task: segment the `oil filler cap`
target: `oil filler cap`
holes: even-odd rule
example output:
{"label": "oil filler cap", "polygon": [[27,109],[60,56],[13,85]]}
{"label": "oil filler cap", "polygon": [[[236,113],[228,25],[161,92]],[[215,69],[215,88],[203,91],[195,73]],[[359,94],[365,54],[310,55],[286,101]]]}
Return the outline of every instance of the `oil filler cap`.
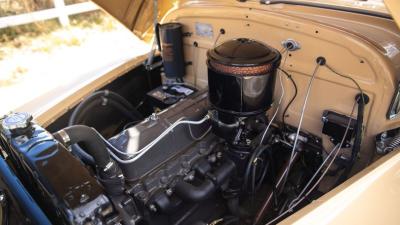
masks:
{"label": "oil filler cap", "polygon": [[28,113],[24,112],[15,112],[17,113],[12,113],[8,115],[3,119],[2,124],[3,129],[8,130],[11,134],[12,136],[29,135],[31,134],[32,130],[31,122],[32,120],[32,115]]}

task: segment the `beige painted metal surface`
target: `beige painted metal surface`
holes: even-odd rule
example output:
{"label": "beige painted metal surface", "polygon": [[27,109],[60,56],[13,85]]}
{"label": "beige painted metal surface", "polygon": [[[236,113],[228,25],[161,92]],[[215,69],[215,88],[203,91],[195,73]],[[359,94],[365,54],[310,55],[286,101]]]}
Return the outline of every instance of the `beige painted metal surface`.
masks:
{"label": "beige painted metal surface", "polygon": [[400,224],[400,215],[399,211],[400,205],[400,154],[399,149],[382,158],[329,193],[315,201],[285,220],[279,224],[314,225],[331,224],[340,225],[377,225],[381,224],[388,225],[396,225]]}
{"label": "beige painted metal surface", "polygon": [[[391,21],[383,19],[372,20],[369,16],[341,16],[348,14],[341,12],[331,12],[324,14],[324,11],[297,6],[277,5],[261,5],[257,3],[251,2],[237,6],[221,1],[214,3],[204,1],[199,4],[185,4],[180,8],[171,12],[164,18],[164,22],[175,21],[184,24],[184,32],[194,33],[191,37],[185,38],[185,56],[188,61],[194,61],[193,66],[187,68],[187,80],[201,87],[205,87],[207,82],[206,51],[217,44],[229,39],[243,37],[251,38],[265,43],[277,49],[282,49],[281,42],[287,38],[293,38],[301,44],[301,50],[292,52],[285,57],[281,66],[291,74],[299,87],[299,95],[288,112],[287,123],[297,125],[305,93],[305,89],[316,65],[315,61],[318,56],[326,57],[328,64],[339,72],[354,77],[371,99],[367,107],[365,117],[365,130],[364,143],[358,166],[359,170],[369,164],[374,155],[374,136],[378,133],[399,124],[399,120],[390,121],[386,119],[386,114],[397,83],[396,73],[399,73],[400,54],[393,54],[388,58],[386,50],[388,43],[396,49],[400,49],[400,37],[396,25]],[[353,105],[355,96],[359,91],[349,80],[341,78],[322,66],[318,71],[311,93],[303,125],[304,129],[316,134],[321,132],[322,125],[321,118],[324,109],[333,109],[344,114],[349,114]],[[200,23],[212,26],[214,35],[210,37],[196,35],[195,25]],[[283,105],[287,104],[293,94],[293,89],[290,82],[284,77],[285,97]],[[227,33],[223,35],[217,34],[222,27]]]}
{"label": "beige painted metal surface", "polygon": [[400,1],[396,0],[384,0],[385,3],[387,8],[391,14],[393,18],[394,18],[400,28]]}

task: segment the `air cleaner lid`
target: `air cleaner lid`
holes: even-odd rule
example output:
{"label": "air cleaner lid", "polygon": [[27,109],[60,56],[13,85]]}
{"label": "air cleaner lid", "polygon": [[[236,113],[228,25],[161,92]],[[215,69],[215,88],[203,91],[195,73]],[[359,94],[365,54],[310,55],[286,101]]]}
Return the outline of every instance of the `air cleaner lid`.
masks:
{"label": "air cleaner lid", "polygon": [[218,62],[225,65],[240,66],[254,66],[272,63],[279,61],[280,55],[278,51],[254,40],[249,39],[245,38],[238,38],[240,39],[235,39],[225,42],[213,49],[208,51],[207,55],[209,60]]}

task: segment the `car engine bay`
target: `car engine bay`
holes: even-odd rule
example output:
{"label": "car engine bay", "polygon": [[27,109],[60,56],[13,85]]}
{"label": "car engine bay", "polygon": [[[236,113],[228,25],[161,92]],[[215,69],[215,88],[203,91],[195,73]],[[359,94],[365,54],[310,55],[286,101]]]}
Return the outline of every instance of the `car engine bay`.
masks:
{"label": "car engine bay", "polygon": [[[279,50],[266,43],[248,38],[236,38],[224,41],[207,51],[207,88],[199,89],[184,82],[186,64],[183,53],[182,25],[178,23],[166,23],[158,27],[163,70],[154,72],[163,74],[163,82],[147,91],[145,103],[139,101],[136,106],[116,92],[106,89],[96,91],[82,101],[66,116],[68,124],[44,128],[35,123],[31,115],[24,113],[12,113],[2,119],[1,132],[3,152],[12,163],[18,176],[31,193],[36,193],[33,197],[49,216],[51,222],[61,224],[98,225],[102,224],[147,225],[194,225],[275,224],[331,190],[348,179],[360,153],[363,129],[364,111],[370,99],[355,79],[337,72],[324,56],[315,57],[313,72],[306,87],[298,87],[291,74],[281,67],[286,55],[299,49],[301,45],[292,39],[286,39]],[[322,128],[319,133],[303,130],[303,120],[315,76],[322,67],[337,74],[337,79],[346,79],[357,92],[352,98],[351,111],[346,114],[340,113],[333,108],[324,110],[321,116]],[[299,119],[296,127],[284,122],[287,110],[296,98],[302,103]],[[399,145],[397,129],[391,131],[389,140],[378,134],[377,142],[381,151],[389,151]],[[109,116],[117,115],[126,119],[111,123],[93,108],[99,105],[108,106],[114,110]],[[283,78],[290,82],[294,94],[287,105],[283,105],[284,93]],[[102,121],[104,129],[96,129],[86,118]],[[323,135],[329,136],[330,148],[323,144]],[[304,90],[306,95],[298,96],[298,88]],[[144,104],[148,106],[145,113],[139,110]]]}

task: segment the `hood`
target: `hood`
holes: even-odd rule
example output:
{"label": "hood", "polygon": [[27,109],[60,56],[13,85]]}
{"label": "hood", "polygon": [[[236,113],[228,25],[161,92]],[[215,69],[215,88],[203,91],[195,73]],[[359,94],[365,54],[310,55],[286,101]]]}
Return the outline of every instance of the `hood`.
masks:
{"label": "hood", "polygon": [[[140,38],[146,41],[150,41],[153,38],[154,10],[155,1],[157,4],[157,21],[160,21],[163,17],[170,9],[185,5],[198,4],[207,3],[208,0],[120,0],[116,1],[104,0],[91,0],[93,1],[113,16]],[[400,19],[400,4],[399,0],[385,0],[387,7],[381,2],[373,1],[343,0],[269,0],[271,1],[261,0],[260,3],[267,4],[281,4],[302,5],[311,6],[356,12],[359,12],[365,14],[370,14],[382,17],[391,17],[387,9],[388,8],[398,23]],[[241,5],[240,1],[226,0],[220,0],[217,2],[226,5]],[[212,1],[212,3],[216,3],[216,1]]]}
{"label": "hood", "polygon": [[146,41],[150,41],[152,39],[154,31],[153,32],[154,16],[154,3],[157,2],[157,20],[160,20],[166,13],[169,10],[173,7],[176,1],[156,0],[119,0],[115,1],[105,0],[92,0],[97,4],[106,11],[118,20],[140,38]]}
{"label": "hood", "polygon": [[391,14],[393,18],[396,22],[400,29],[400,1],[398,0],[385,0],[385,3],[388,10]]}

